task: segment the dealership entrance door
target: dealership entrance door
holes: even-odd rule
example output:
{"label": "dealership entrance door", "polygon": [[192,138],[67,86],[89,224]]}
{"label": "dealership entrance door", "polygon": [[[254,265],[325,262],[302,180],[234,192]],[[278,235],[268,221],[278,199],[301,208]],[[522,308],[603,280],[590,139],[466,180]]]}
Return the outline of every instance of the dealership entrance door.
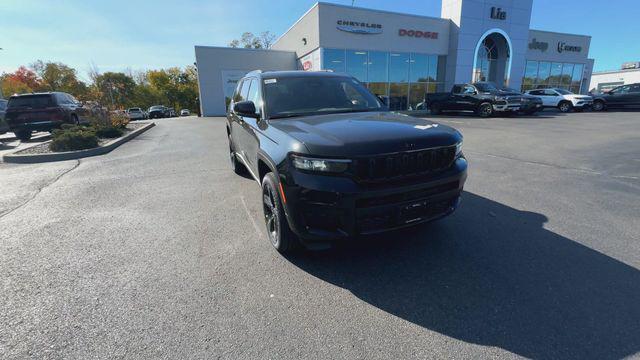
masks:
{"label": "dealership entrance door", "polygon": [[511,63],[511,46],[507,34],[500,30],[493,30],[486,33],[480,40],[476,48],[473,71],[473,82],[487,81],[492,82],[500,86],[507,86],[509,82]]}

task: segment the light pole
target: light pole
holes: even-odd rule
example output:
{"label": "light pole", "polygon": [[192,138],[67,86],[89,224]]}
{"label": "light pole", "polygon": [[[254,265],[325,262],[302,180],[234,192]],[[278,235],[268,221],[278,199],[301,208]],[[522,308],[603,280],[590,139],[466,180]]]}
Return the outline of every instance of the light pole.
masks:
{"label": "light pole", "polygon": [[[4,98],[2,90],[2,86],[1,86],[2,84],[0,83],[0,99],[4,99]],[[2,46],[1,48],[0,46],[0,50],[3,50]]]}

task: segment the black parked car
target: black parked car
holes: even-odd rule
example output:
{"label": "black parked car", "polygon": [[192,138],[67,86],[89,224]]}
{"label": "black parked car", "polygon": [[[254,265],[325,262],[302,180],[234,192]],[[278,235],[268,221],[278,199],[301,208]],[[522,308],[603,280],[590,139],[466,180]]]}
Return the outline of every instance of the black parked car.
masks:
{"label": "black parked car", "polygon": [[11,131],[14,132],[17,138],[23,141],[27,140],[31,138],[32,131],[50,131],[61,126],[63,123],[78,124],[91,121],[94,116],[92,109],[85,106],[71,95],[63,92],[48,92],[46,93],[35,93],[16,95],[9,98],[8,105],[5,117]]}
{"label": "black parked car", "polygon": [[0,134],[3,134],[9,131],[9,127],[5,120],[5,114],[7,106],[8,101],[3,99],[0,99]]}
{"label": "black parked car", "polygon": [[640,106],[640,83],[624,85],[615,88],[603,94],[595,95],[593,101],[592,110],[599,111],[616,108],[635,107]]}
{"label": "black parked car", "polygon": [[262,187],[264,217],[270,240],[278,251],[287,252],[299,241],[308,248],[325,248],[333,243],[357,236],[382,232],[427,222],[449,215],[456,209],[467,175],[467,162],[462,153],[462,135],[453,128],[426,120],[388,112],[385,105],[352,77],[328,72],[265,72],[256,71],[248,74],[240,81],[231,102],[227,120],[230,159],[234,171],[240,173],[248,169],[249,173]]}
{"label": "black parked car", "polygon": [[458,84],[454,85],[451,92],[447,93],[440,93],[428,94],[426,101],[425,101],[432,114],[439,114],[445,111],[466,112],[473,112],[482,117],[489,117],[498,112],[508,112],[515,113],[521,111],[523,104],[523,95],[515,90],[509,89],[501,89],[494,84],[489,82],[478,82],[471,84]]}
{"label": "black parked car", "polygon": [[148,109],[148,117],[149,119],[170,117],[169,116],[168,108],[162,105],[155,105],[157,106],[153,106]]}

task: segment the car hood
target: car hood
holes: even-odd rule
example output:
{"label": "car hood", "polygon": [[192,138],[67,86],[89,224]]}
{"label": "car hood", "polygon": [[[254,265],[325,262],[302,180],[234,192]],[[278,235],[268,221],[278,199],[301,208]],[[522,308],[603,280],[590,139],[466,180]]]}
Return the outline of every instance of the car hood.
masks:
{"label": "car hood", "polygon": [[462,140],[462,135],[456,130],[447,126],[423,119],[387,112],[363,112],[363,113],[329,114],[287,119],[276,119],[270,121],[270,125],[286,133],[305,145],[311,154],[321,156],[331,156],[342,157],[371,155],[400,152],[435,147],[453,145]]}

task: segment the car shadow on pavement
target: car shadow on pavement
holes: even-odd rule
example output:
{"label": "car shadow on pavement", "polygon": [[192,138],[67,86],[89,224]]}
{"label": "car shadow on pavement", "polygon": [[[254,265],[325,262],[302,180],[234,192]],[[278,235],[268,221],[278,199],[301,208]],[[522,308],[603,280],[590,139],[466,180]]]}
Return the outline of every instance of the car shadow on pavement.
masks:
{"label": "car shadow on pavement", "polygon": [[528,358],[617,359],[636,354],[640,349],[640,271],[617,260],[544,228],[547,218],[541,214],[518,210],[466,191],[460,209],[449,218],[411,230],[360,240],[355,244],[325,253],[300,253],[289,256],[288,260],[313,276],[346,289],[370,305],[420,326],[469,343],[498,347]]}

